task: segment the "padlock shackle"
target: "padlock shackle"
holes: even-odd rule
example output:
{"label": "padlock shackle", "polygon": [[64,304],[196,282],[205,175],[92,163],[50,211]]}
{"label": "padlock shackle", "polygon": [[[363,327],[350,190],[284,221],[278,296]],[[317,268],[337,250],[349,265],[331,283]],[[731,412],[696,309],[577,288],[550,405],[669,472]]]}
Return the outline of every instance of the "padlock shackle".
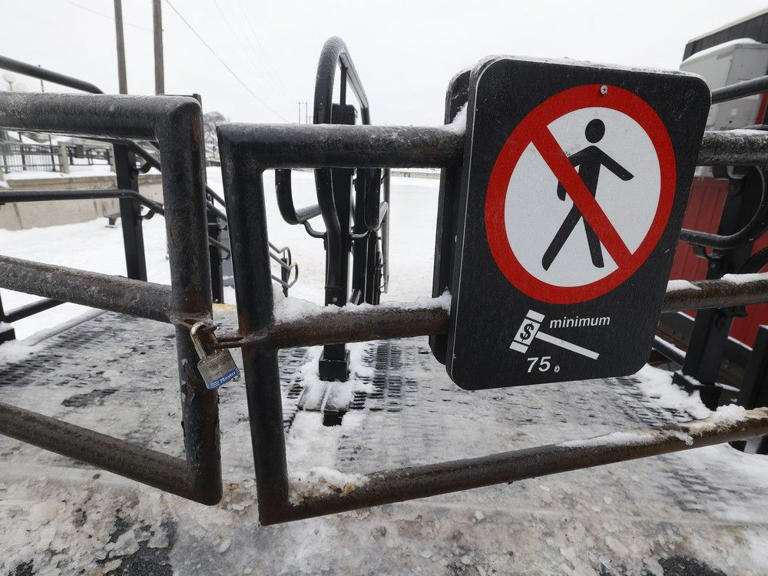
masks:
{"label": "padlock shackle", "polygon": [[190,337],[197,353],[201,361],[209,356],[206,351],[200,339],[199,331],[200,329],[208,326],[208,324],[201,321],[194,324],[190,330]]}

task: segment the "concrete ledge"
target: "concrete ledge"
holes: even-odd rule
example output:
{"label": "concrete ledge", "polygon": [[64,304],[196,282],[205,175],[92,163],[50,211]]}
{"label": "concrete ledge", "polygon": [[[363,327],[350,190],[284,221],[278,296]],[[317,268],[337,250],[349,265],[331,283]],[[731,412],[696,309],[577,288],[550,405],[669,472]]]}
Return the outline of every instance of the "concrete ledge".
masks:
{"label": "concrete ledge", "polygon": [[[111,217],[119,214],[119,199],[101,199],[99,200],[71,200],[0,204],[0,229],[18,230],[83,222],[102,217]],[[17,191],[32,190],[81,190],[107,188],[112,188],[116,186],[115,174],[110,173],[79,176],[75,175],[34,178],[14,178],[12,173],[5,176],[8,189]],[[159,202],[163,202],[162,191],[162,176],[158,174],[140,174],[139,184],[142,195]]]}

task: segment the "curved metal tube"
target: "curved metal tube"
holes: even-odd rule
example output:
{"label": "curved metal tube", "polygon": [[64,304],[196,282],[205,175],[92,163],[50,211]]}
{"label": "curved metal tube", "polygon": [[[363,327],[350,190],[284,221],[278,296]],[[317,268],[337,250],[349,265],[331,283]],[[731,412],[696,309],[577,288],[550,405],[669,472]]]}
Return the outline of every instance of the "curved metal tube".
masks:
{"label": "curved metal tube", "polygon": [[302,225],[309,220],[321,214],[320,205],[314,205],[296,210],[293,200],[292,192],[291,169],[279,169],[275,171],[275,184],[278,207],[283,220],[287,223],[293,225]]}
{"label": "curved metal tube", "polygon": [[[93,94],[105,94],[102,90],[92,83],[13,59],[0,55],[0,68],[67,87]],[[154,158],[133,140],[120,140],[95,138],[99,140],[106,140],[126,146],[145,161],[148,165],[162,172],[160,161]],[[206,184],[206,191],[209,196],[217,201],[222,205],[226,205],[224,199],[208,186]],[[220,210],[217,215],[225,221],[226,217]]]}
{"label": "curved metal tube", "polygon": [[[332,103],[335,74],[337,65],[341,66],[343,75],[342,84],[350,83],[361,107],[361,118],[363,124],[370,124],[370,113],[368,100],[353,62],[345,44],[341,38],[334,36],[327,40],[322,49],[317,70],[314,99],[313,124],[332,124]],[[342,86],[342,104],[345,104],[344,86]]]}
{"label": "curved metal tube", "polygon": [[[332,124],[333,92],[337,67],[341,67],[341,103],[345,105],[347,80],[361,105],[361,124],[370,124],[370,111],[367,97],[351,57],[343,40],[335,36],[327,40],[322,49],[317,70],[314,99],[313,124]],[[317,169],[315,173],[317,199],[325,225],[328,248],[333,253],[340,253],[344,241],[337,209],[333,195],[331,169]]]}
{"label": "curved metal tube", "polygon": [[381,169],[363,168],[357,169],[357,178],[355,182],[355,188],[359,199],[362,195],[362,201],[364,205],[363,216],[363,222],[364,226],[368,232],[375,232],[379,230],[388,209],[388,204],[385,202],[380,202],[382,174],[381,176]]}
{"label": "curved metal tube", "polygon": [[753,241],[763,233],[768,225],[766,218],[768,214],[768,194],[766,190],[766,180],[762,169],[757,168],[761,181],[761,197],[759,205],[754,215],[742,229],[730,235],[721,235],[687,229],[682,229],[680,235],[681,240],[693,245],[703,246],[725,250],[730,250],[749,242]]}
{"label": "curved metal tube", "polygon": [[23,62],[6,57],[0,55],[0,69],[11,71],[31,77],[51,82],[78,90],[94,94],[103,94],[103,91],[93,84],[82,80]]}

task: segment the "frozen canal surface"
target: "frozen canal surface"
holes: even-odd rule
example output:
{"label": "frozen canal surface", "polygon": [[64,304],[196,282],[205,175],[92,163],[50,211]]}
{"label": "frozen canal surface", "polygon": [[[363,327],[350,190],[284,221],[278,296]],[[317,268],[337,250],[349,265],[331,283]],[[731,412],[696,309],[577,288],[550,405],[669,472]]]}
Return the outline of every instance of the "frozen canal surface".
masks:
{"label": "frozen canal surface", "polygon": [[[719,446],[265,528],[258,525],[245,392],[241,381],[221,388],[220,409],[225,497],[217,507],[205,507],[0,436],[0,574],[447,574],[760,575],[768,573],[768,459]],[[634,377],[474,392],[460,391],[428,352],[426,338],[360,344],[352,347],[354,374],[349,383],[337,384],[353,401],[340,426],[324,426],[321,412],[298,410],[299,398],[317,388],[317,348],[281,352],[284,412],[291,476],[320,467],[351,473],[472,456],[669,423],[707,415],[699,401],[673,388],[667,373],[647,367]],[[172,329],[167,325],[106,313],[44,338],[39,332],[84,311],[68,305],[18,326],[25,341],[0,347],[0,383],[5,401],[179,456],[183,453]],[[393,251],[391,300],[408,300],[429,295],[437,183],[396,181],[393,191]],[[3,254],[122,274],[121,231],[96,221],[80,225],[0,234]],[[279,225],[273,195],[269,194],[275,244],[290,244],[301,267],[301,279],[293,295],[319,303],[322,292],[322,242],[308,239],[302,229]],[[157,217],[146,224],[150,280],[167,282],[162,223]],[[295,177],[305,204],[310,202],[311,182],[308,174]],[[29,297],[2,291],[3,301],[10,310]],[[233,326],[234,311],[221,306],[216,312],[224,325]]]}

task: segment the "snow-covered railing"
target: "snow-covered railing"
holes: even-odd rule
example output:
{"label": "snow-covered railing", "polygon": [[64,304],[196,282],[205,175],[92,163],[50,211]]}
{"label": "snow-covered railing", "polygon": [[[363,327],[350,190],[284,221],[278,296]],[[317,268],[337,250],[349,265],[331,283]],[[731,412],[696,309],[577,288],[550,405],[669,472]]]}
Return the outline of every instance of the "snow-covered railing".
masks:
{"label": "snow-covered railing", "polygon": [[[287,348],[341,342],[350,342],[444,334],[448,327],[450,298],[447,294],[441,297],[409,303],[390,302],[376,306],[323,307],[305,303],[288,307],[289,312],[283,313],[277,307],[272,323],[249,334],[223,334],[218,337],[218,348],[231,348],[245,346],[258,346]],[[728,275],[718,280],[687,281],[675,280],[669,281],[662,308],[662,312],[679,312],[768,302],[768,273]]]}
{"label": "snow-covered railing", "polygon": [[[404,469],[376,472],[345,484],[336,491],[291,490],[287,471],[277,350],[281,348],[383,338],[441,334],[448,329],[447,297],[417,303],[337,308],[275,307],[266,245],[268,241],[263,172],[274,168],[373,167],[383,168],[412,167],[453,168],[460,161],[464,138],[463,127],[457,123],[442,127],[320,126],[223,124],[218,127],[224,184],[230,221],[240,333],[218,336],[220,347],[242,347],[245,380],[248,396],[261,523],[268,524],[476,487],[750,437],[768,433],[768,413],[765,409],[746,412],[737,421],[697,422],[679,426],[614,435],[608,437]],[[670,312],[768,301],[768,274],[669,285],[662,309]],[[699,158],[705,163],[762,163],[768,161],[768,134],[708,133]]]}
{"label": "snow-covered railing", "polygon": [[[448,327],[447,297],[407,305],[365,306],[294,313],[274,309],[262,172],[271,168],[454,167],[462,155],[464,133],[460,123],[442,127],[316,126],[253,126],[237,124],[219,126],[223,173],[227,199],[241,333],[220,337],[223,346],[241,346],[251,422],[261,522],[272,523],[465,489],[768,434],[768,409],[716,414],[708,419],[655,429],[614,433],[606,436],[417,467],[374,472],[331,494],[314,494],[292,499],[288,479],[277,351],[283,347],[442,333]],[[163,181],[172,287],[0,257],[0,286],[173,323],[176,328],[186,461],[0,402],[0,432],[159,488],[209,505],[220,501],[222,489],[216,391],[207,390],[192,366],[198,361],[188,333],[191,322],[211,319],[205,187],[199,137],[200,105],[190,98],[0,94],[0,125],[15,129],[78,133],[113,139],[138,138],[158,141],[163,161]],[[768,302],[768,275],[759,274],[669,285],[664,303],[665,312]],[[699,158],[701,164],[768,164],[768,133],[706,133]]]}

